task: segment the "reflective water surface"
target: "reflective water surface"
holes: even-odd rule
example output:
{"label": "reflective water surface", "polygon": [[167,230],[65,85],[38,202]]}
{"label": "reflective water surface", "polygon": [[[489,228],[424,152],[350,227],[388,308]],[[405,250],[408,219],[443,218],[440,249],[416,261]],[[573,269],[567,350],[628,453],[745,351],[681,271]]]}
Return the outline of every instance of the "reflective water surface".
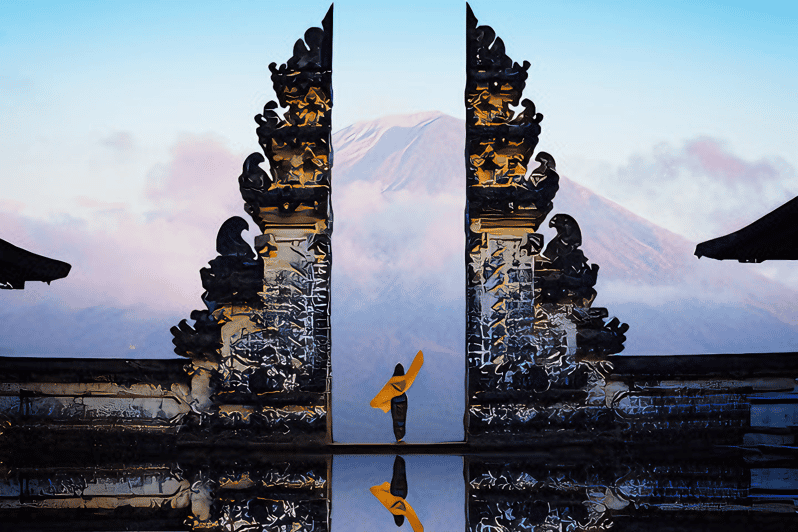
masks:
{"label": "reflective water surface", "polygon": [[395,463],[400,460],[406,461],[406,496],[402,497],[412,509],[423,529],[441,531],[463,531],[465,527],[465,487],[463,479],[463,459],[458,456],[441,456],[419,455],[396,457],[391,455],[361,456],[342,455],[333,457],[331,531],[357,531],[413,530],[412,522],[407,518],[398,528],[393,514],[370,489],[388,483],[396,487],[397,482],[393,482]]}
{"label": "reflective water surface", "polygon": [[76,448],[64,457],[43,456],[19,466],[12,457],[4,462],[0,477],[0,530],[214,530],[234,532],[273,530],[287,531],[402,530],[468,531],[473,532],[630,530],[717,530],[790,529],[798,525],[798,469],[789,449],[764,445],[744,449],[695,447],[686,456],[681,448],[652,446],[647,449],[606,446],[559,448],[518,453],[422,454],[291,454],[238,449],[211,455],[195,452],[167,461],[133,462],[131,457],[109,455],[81,456]]}

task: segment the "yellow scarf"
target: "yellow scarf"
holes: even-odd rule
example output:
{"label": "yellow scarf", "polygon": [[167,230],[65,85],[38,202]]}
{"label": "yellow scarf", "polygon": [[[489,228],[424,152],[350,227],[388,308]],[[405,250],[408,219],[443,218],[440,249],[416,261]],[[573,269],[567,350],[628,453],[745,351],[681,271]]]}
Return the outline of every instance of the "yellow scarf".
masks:
{"label": "yellow scarf", "polygon": [[380,409],[387,413],[390,409],[390,403],[392,398],[402,395],[412,385],[422,366],[424,361],[422,351],[419,351],[415,357],[408,371],[405,375],[391,377],[384,387],[383,387],[370,403],[371,407]]}
{"label": "yellow scarf", "polygon": [[414,532],[424,532],[423,526],[419,520],[411,505],[403,498],[395,496],[390,493],[390,482],[385,482],[383,484],[371,487],[370,491],[391,514],[405,516],[410,524]]}

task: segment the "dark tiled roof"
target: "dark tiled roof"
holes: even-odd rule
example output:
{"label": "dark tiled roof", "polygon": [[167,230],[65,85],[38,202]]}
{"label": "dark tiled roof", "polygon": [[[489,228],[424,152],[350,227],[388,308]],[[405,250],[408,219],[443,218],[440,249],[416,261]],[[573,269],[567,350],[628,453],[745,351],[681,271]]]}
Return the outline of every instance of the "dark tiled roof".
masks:
{"label": "dark tiled roof", "polygon": [[761,262],[765,260],[798,260],[798,196],[768,214],[736,232],[701,243],[696,246],[695,255],[699,257],[705,256],[719,260],[729,259],[744,262]]}
{"label": "dark tiled roof", "polygon": [[67,263],[35,254],[0,239],[0,288],[13,289],[23,289],[26,281],[40,281],[49,283],[54,280],[66,277],[71,269],[71,265]]}

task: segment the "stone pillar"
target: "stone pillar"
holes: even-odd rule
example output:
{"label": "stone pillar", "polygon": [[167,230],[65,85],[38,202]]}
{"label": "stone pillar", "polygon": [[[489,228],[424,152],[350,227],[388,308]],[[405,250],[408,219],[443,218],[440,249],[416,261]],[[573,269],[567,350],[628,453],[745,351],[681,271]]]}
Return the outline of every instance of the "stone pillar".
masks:
{"label": "stone pillar", "polygon": [[506,55],[503,43],[489,26],[479,26],[471,10],[467,7],[466,146],[466,224],[467,396],[466,431],[469,443],[499,444],[511,434],[515,443],[547,429],[576,428],[586,416],[597,422],[604,405],[586,400],[602,384],[602,363],[607,355],[621,351],[626,327],[616,320],[606,324],[607,309],[591,309],[598,266],[590,265],[580,249],[581,233],[575,219],[562,213],[552,217],[549,224],[558,234],[544,250],[543,236],[536,231],[551,211],[559,183],[553,156],[541,151],[533,158],[538,164],[534,169],[529,166],[541,131],[542,116],[529,99],[521,100],[530,63],[515,63]]}
{"label": "stone pillar", "polygon": [[[332,213],[331,206],[332,6],[320,28],[310,28],[294,47],[294,55],[279,68],[273,63],[269,66],[278,102],[270,101],[256,118],[258,139],[264,154],[252,153],[244,163],[239,183],[246,210],[262,232],[255,240],[255,253],[239,236],[249,225],[239,217],[231,218],[221,229],[216,243],[220,256],[202,271],[207,311],[197,311],[197,324],[208,329],[208,341],[193,353],[185,348],[187,339],[176,337],[177,353],[191,356],[195,396],[203,396],[196,409],[213,422],[243,430],[263,441],[320,445],[330,441],[330,293]],[[194,334],[186,324],[180,326],[189,337]],[[268,161],[267,170],[259,165]]]}

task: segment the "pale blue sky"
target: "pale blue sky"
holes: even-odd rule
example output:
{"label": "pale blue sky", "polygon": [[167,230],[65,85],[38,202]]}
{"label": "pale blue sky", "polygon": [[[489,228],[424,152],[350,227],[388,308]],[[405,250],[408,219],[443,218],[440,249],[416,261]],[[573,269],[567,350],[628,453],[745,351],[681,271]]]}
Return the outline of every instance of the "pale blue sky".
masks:
{"label": "pale blue sky", "polygon": [[[0,11],[0,215],[104,231],[123,230],[123,216],[139,216],[128,229],[147,239],[140,226],[181,193],[158,188],[165,174],[177,172],[194,191],[177,198],[208,219],[207,201],[225,191],[228,206],[241,213],[235,183],[242,160],[258,148],[253,117],[273,95],[267,64],[284,62],[306,29],[320,23],[329,6],[326,0],[310,0],[297,4],[273,1],[70,2],[5,0]],[[660,225],[696,241],[718,236],[718,228],[751,221],[798,193],[798,38],[798,8],[793,2],[563,2],[474,0],[471,4],[480,22],[494,27],[513,59],[532,63],[525,93],[545,116],[539,148],[555,155],[559,172]],[[439,2],[406,1],[396,2],[338,1],[335,6],[334,53],[334,131],[358,121],[433,109],[463,117],[465,4],[459,0]],[[678,161],[686,147],[706,137],[744,167],[777,168],[768,182],[741,176],[736,183],[679,172],[671,176],[661,154]],[[179,248],[197,254],[185,263],[193,274],[212,253],[213,229],[197,229],[194,242],[184,236],[189,227],[182,227]],[[30,231],[5,227],[3,236],[23,246],[35,243]],[[798,281],[792,270],[764,265],[759,270]],[[200,160],[213,147],[212,161],[227,161],[221,168]],[[229,213],[223,209],[207,225],[215,228]],[[339,220],[348,215],[337,207],[332,199]],[[711,194],[711,210],[704,199]]]}
{"label": "pale blue sky", "polygon": [[[64,201],[79,195],[110,201],[127,201],[144,211],[140,190],[148,172],[167,157],[168,150],[182,133],[216,135],[238,153],[257,150],[252,118],[273,95],[266,65],[289,58],[293,42],[310,26],[319,24],[329,4],[316,0],[293,4],[282,2],[26,2],[4,1],[0,16],[0,164],[5,198],[29,203],[31,183],[46,184],[37,201],[49,211],[61,209],[79,217],[86,212]],[[797,167],[798,81],[798,8],[792,2],[543,2],[474,0],[471,5],[480,21],[493,26],[505,41],[511,58],[532,62],[527,93],[546,117],[541,147],[576,166],[602,160],[616,165],[660,142],[678,143],[703,134],[724,140],[731,150],[752,159],[776,155]],[[334,129],[360,120],[433,109],[461,117],[464,76],[464,2],[339,2],[335,4]],[[125,132],[132,148],[123,161],[108,154],[108,139]]]}

